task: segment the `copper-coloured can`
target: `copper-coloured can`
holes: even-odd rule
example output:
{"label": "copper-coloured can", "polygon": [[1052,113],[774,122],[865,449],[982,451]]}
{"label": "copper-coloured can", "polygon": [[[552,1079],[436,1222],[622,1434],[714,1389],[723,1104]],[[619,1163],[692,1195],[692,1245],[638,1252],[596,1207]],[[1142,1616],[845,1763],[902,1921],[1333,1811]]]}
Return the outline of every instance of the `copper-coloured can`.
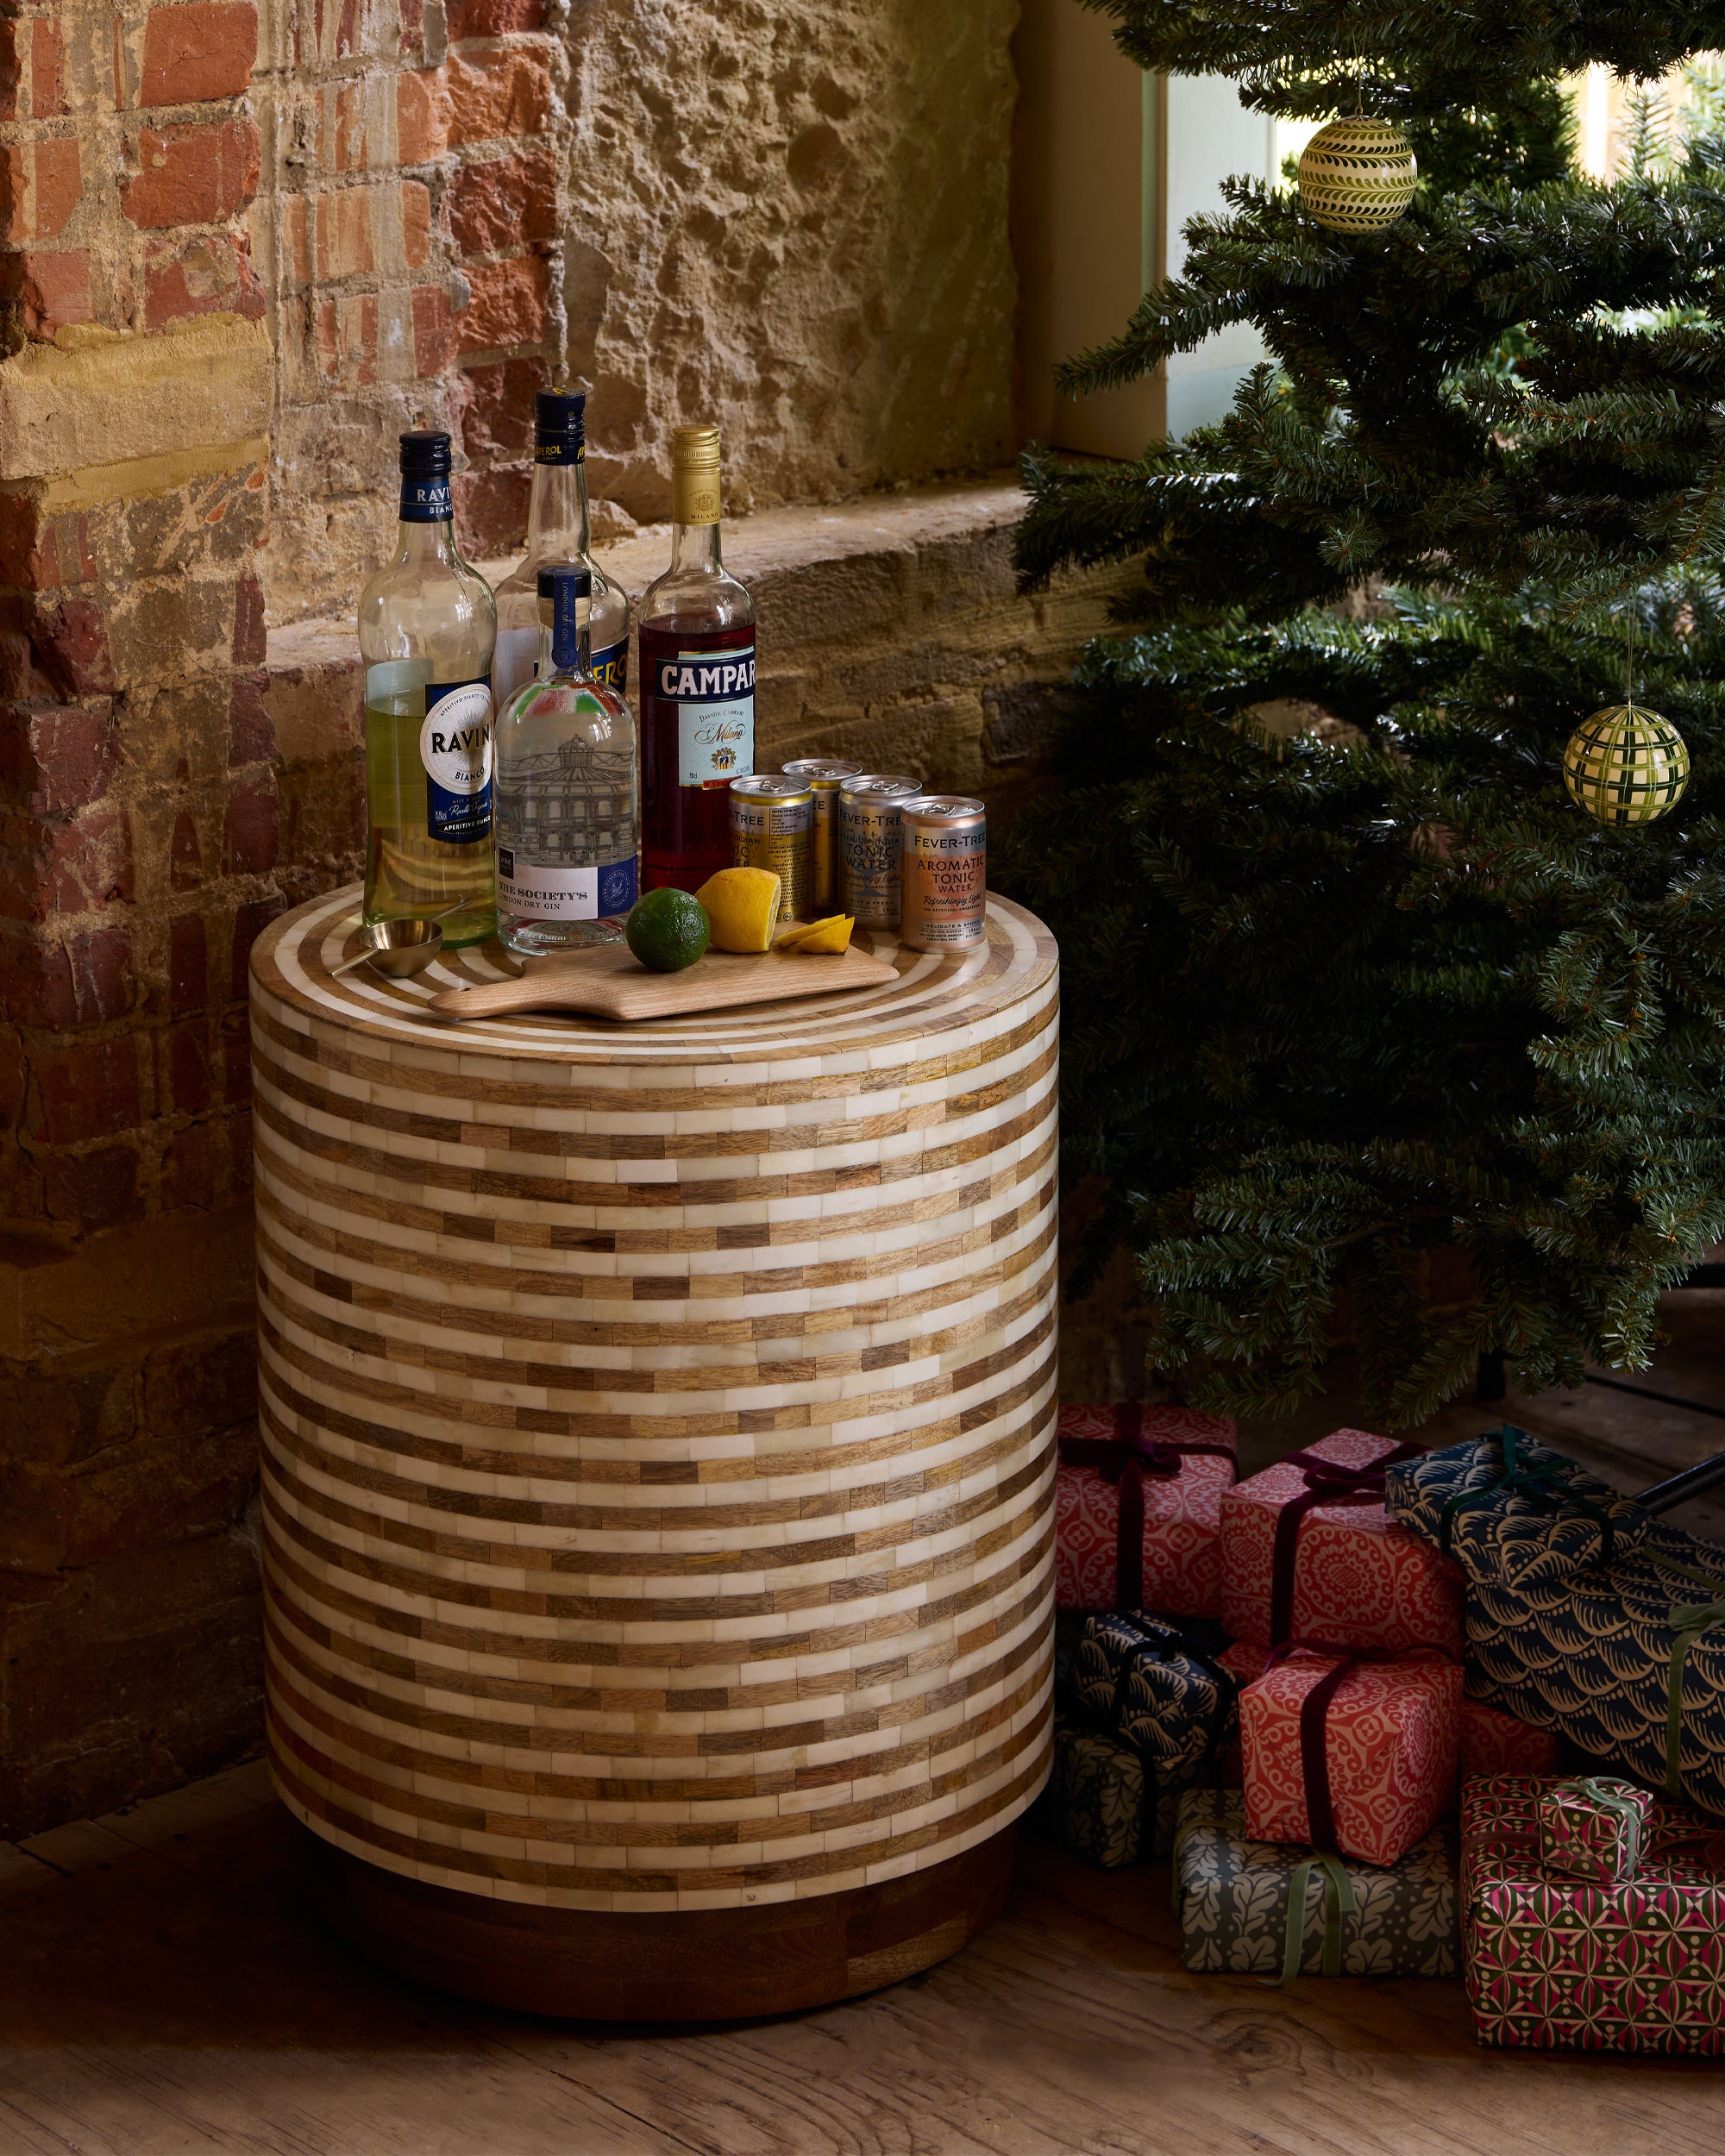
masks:
{"label": "copper-coloured can", "polygon": [[970,797],[931,794],[904,803],[900,808],[901,875],[900,943],[924,952],[964,951],[986,942],[986,811],[983,802]]}
{"label": "copper-coloured can", "polygon": [[731,780],[729,789],[732,864],[766,869],[781,876],[780,921],[810,919],[814,796],[806,782],[787,775],[750,774]]}
{"label": "copper-coloured can", "polygon": [[865,766],[850,761],[813,758],[792,761],[782,767],[786,776],[799,778],[812,788],[814,800],[813,862],[812,905],[817,917],[837,911],[842,899],[840,864],[840,785],[846,779],[864,774]]}
{"label": "copper-coloured can", "polygon": [[921,781],[901,774],[866,773],[841,781],[841,905],[860,927],[895,927],[900,912],[901,847],[899,812],[903,802],[923,795]]}

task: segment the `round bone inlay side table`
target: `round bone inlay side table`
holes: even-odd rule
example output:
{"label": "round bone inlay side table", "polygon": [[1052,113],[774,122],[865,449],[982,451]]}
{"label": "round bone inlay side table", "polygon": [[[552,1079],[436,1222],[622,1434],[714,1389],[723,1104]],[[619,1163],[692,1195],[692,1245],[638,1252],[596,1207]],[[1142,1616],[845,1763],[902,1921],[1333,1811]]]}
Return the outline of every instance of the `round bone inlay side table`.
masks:
{"label": "round bone inlay side table", "polygon": [[411,1975],[514,2007],[605,2019],[695,2019],[784,2011],[870,1990],[944,1958],[993,1917],[1006,1890],[1016,1821],[1047,1775],[1055,1404],[1057,984],[1053,940],[1024,910],[992,897],[983,950],[932,957],[864,936],[898,977],[881,989],[630,1025],[556,1015],[454,1025],[424,1010],[436,989],[500,976],[493,948],[452,955],[408,981],[329,971],[356,947],[357,890],[304,905],[269,928],[252,956],[270,1761],[282,1798],[317,1838],[320,1882],[348,1932]]}

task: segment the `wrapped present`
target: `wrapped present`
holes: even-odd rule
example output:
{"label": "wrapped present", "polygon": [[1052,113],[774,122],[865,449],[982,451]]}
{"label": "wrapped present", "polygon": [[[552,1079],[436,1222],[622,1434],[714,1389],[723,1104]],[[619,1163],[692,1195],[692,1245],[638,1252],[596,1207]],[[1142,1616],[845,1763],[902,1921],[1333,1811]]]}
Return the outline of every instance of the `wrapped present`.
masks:
{"label": "wrapped present", "polygon": [[1541,1862],[1553,1872],[1609,1886],[1634,1878],[1638,1867],[1647,1823],[1654,1803],[1652,1796],[1628,1782],[1604,1777],[1580,1776],[1551,1783],[1540,1795],[1536,1812]]}
{"label": "wrapped present", "polygon": [[1216,1617],[1220,1601],[1219,1511],[1221,1494],[1236,1479],[1234,1423],[1179,1407],[1126,1404],[1117,1407],[1069,1406],[1059,1409],[1056,1513],[1056,1600],[1059,1608],[1110,1611],[1151,1607],[1174,1615]]}
{"label": "wrapped present", "polygon": [[1467,1687],[1471,1695],[1521,1720],[1557,1733],[1589,1761],[1716,1814],[1725,1814],[1725,1551],[1651,1519],[1628,1554],[1561,1581],[1540,1575],[1515,1586],[1488,1581],[1470,1583],[1467,1598]]}
{"label": "wrapped present", "polygon": [[1546,1775],[1556,1772],[1559,1761],[1559,1744],[1553,1732],[1532,1726],[1470,1696],[1462,1702],[1459,1740],[1459,1771],[1463,1781],[1476,1776],[1509,1773]]}
{"label": "wrapped present", "polygon": [[1234,1636],[1273,1645],[1295,1636],[1319,1638],[1346,1646],[1392,1651],[1429,1646],[1459,1655],[1462,1636],[1460,1574],[1433,1546],[1391,1522],[1383,1505],[1385,1470],[1419,1449],[1359,1431],[1342,1430],[1226,1491],[1221,1499],[1222,1621]]}
{"label": "wrapped present", "polygon": [[1297,1645],[1277,1651],[1270,1667],[1240,1695],[1245,1829],[1255,1840],[1312,1844],[1319,1852],[1392,1865],[1426,1836],[1453,1802],[1458,1763],[1463,1675],[1458,1665],[1439,1658],[1372,1660]]}
{"label": "wrapped present", "polygon": [[1725,1834],[1677,1806],[1655,1804],[1635,1878],[1611,1887],[1554,1874],[1541,1864],[1538,1810],[1547,1785],[1532,1777],[1505,1776],[1475,1779],[1462,1794],[1462,1894],[1465,1982],[1477,2037],[1486,2045],[1715,2055],[1725,2049]]}
{"label": "wrapped present", "polygon": [[1521,1586],[1567,1582],[1578,1570],[1613,1561],[1639,1545],[1650,1522],[1634,1502],[1507,1423],[1496,1432],[1392,1465],[1387,1476],[1386,1501],[1392,1517],[1443,1553],[1455,1556],[1469,1581]]}
{"label": "wrapped present", "polygon": [[1175,1620],[1142,1611],[1088,1617],[1071,1666],[1070,1696],[1093,1727],[1103,1728],[1134,1747],[1156,1789],[1176,1791],[1210,1775],[1236,1733],[1239,1683],[1220,1660],[1229,1643],[1219,1626],[1205,1620]]}
{"label": "wrapped present", "polygon": [[1184,1965],[1191,1971],[1364,1976],[1452,1977],[1458,1971],[1453,1829],[1442,1823],[1389,1869],[1358,1865],[1310,1850],[1248,1839],[1243,1796],[1239,1791],[1195,1789],[1181,1797],[1174,1846],[1174,1891]]}
{"label": "wrapped present", "polygon": [[1164,1852],[1170,1845],[1181,1792],[1158,1788],[1136,1750],[1113,1736],[1057,1714],[1051,1775],[1035,1810],[1036,1822],[1053,1839],[1104,1869],[1117,1869]]}

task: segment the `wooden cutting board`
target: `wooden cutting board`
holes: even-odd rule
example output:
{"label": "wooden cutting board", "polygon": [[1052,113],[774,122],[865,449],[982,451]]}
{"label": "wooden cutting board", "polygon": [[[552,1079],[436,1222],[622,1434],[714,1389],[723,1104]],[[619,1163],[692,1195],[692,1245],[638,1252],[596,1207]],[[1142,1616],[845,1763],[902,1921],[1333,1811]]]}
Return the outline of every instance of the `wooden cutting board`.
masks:
{"label": "wooden cutting board", "polygon": [[643,966],[625,946],[618,943],[530,961],[520,979],[442,991],[429,999],[430,1011],[460,1020],[502,1016],[529,1011],[572,1011],[623,1020],[672,1016],[885,985],[896,978],[894,968],[854,948],[839,956],[781,954],[735,955],[710,951],[693,966],[674,974],[655,973]]}

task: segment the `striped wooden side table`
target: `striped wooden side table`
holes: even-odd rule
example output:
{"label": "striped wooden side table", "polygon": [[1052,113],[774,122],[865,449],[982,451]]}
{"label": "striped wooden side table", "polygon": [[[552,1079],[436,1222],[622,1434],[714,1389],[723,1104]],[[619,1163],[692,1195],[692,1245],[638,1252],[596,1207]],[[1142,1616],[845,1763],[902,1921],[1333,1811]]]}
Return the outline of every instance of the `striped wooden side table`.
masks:
{"label": "striped wooden side table", "polygon": [[851,995],[636,1025],[543,1016],[455,1025],[424,1011],[436,989],[499,975],[486,952],[456,954],[411,981],[329,971],[356,946],[357,892],[348,889],[285,916],[252,957],[270,1759],[284,1801],[317,1837],[342,1919],[376,1952],[416,1975],[510,2005],[602,2018],[681,2019],[778,2011],[869,1990],[944,1958],[992,1917],[1005,1891],[1016,1820],[1042,1785],[1049,1758],[1056,1337],[1057,959],[1051,937],[1022,909],[993,898],[984,950],[933,958],[871,937],[895,982]]}

